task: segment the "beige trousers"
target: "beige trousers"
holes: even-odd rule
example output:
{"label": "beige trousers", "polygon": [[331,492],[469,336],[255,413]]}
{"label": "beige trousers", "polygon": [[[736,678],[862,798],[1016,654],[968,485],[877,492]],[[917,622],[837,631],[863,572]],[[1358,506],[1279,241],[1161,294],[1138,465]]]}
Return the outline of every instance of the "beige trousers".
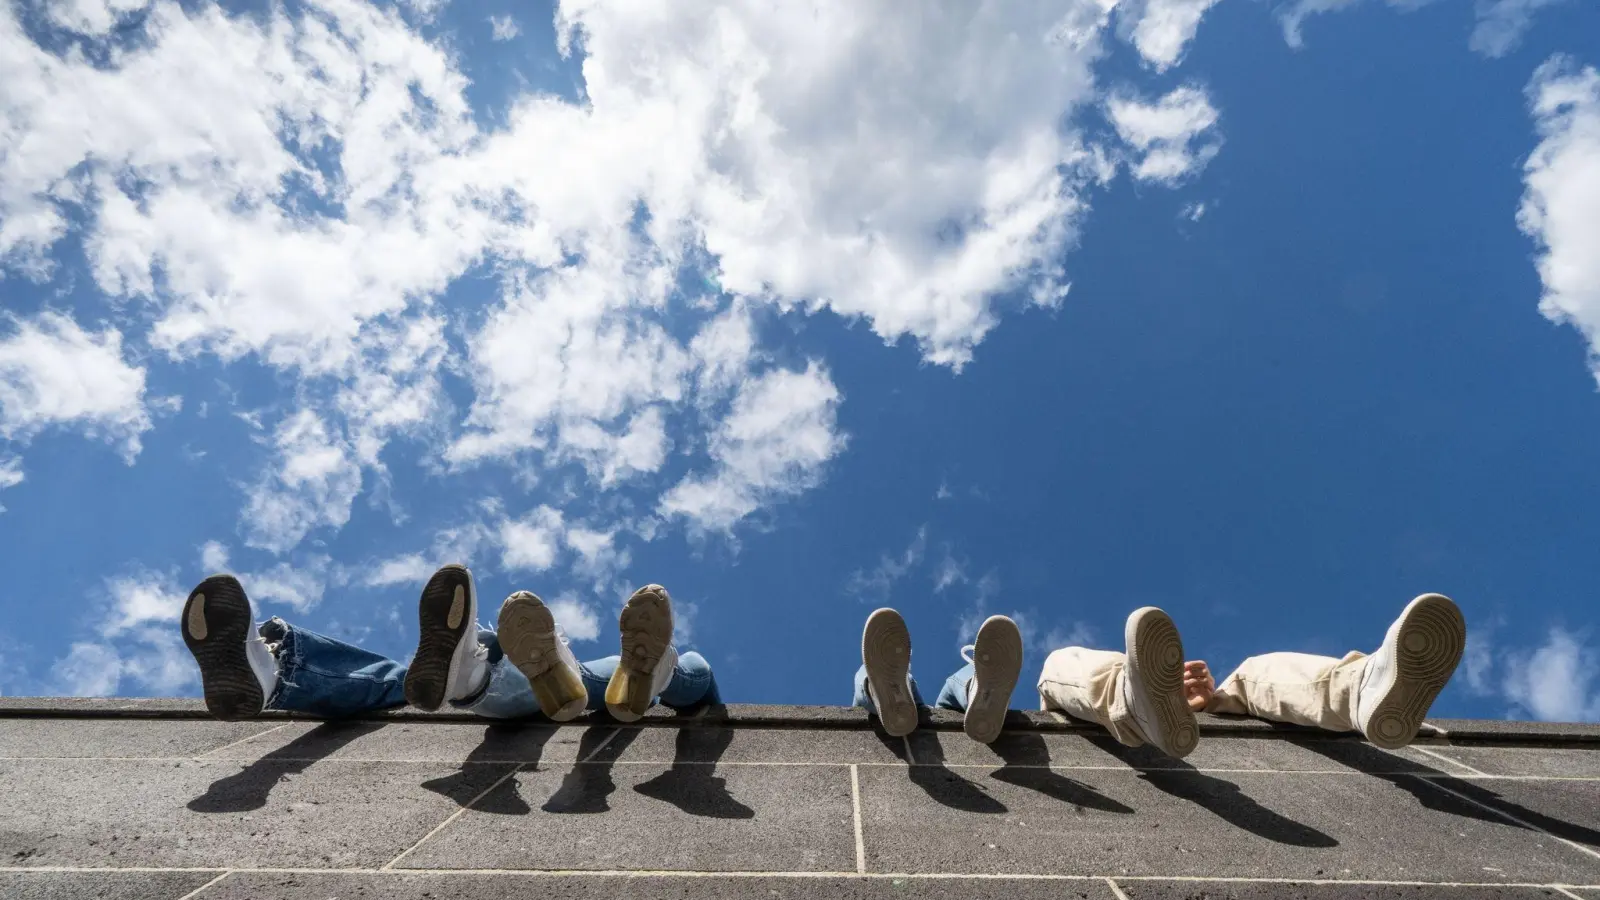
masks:
{"label": "beige trousers", "polygon": [[1126,657],[1122,652],[1067,647],[1052,652],[1045,661],[1037,687],[1041,698],[1041,709],[1063,712],[1075,718],[1100,723],[1122,744],[1133,747],[1141,746],[1146,741],[1128,709],[1124,688]]}
{"label": "beige trousers", "polygon": [[1365,654],[1353,651],[1340,659],[1300,653],[1278,652],[1248,658],[1219,686],[1207,708],[1207,712],[1244,715],[1337,731],[1357,731],[1356,701],[1367,664]]}

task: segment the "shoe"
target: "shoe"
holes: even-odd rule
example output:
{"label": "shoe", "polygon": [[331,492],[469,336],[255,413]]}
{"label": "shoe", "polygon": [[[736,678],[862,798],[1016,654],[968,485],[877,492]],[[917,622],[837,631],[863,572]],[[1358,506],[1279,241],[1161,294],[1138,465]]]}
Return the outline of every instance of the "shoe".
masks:
{"label": "shoe", "polygon": [[1434,700],[1450,679],[1463,654],[1467,629],[1461,612],[1454,602],[1441,594],[1424,594],[1414,599],[1388,629],[1382,646],[1368,658],[1356,702],[1358,728],[1373,745],[1388,750],[1403,748],[1413,740]]}
{"label": "shoe", "polygon": [[275,690],[278,680],[278,662],[266,645],[254,632],[254,620],[249,600],[238,580],[230,575],[216,575],[203,580],[189,595],[181,616],[181,628],[184,641],[200,668],[205,702],[209,712],[218,719],[232,721],[252,718],[262,711]]}
{"label": "shoe", "polygon": [[1145,739],[1173,758],[1183,758],[1196,748],[1199,736],[1196,721],[1183,693],[1183,669],[1185,658],[1180,636],[1174,623],[1164,611],[1154,607],[1144,607],[1130,615],[1125,626],[1126,668],[1123,681],[1125,702]]}
{"label": "shoe", "polygon": [[482,691],[488,676],[486,652],[478,642],[475,586],[469,570],[460,564],[449,564],[438,569],[423,588],[419,604],[419,645],[405,677],[404,692],[408,704],[423,710],[437,710],[448,701],[467,699]]}
{"label": "shoe", "polygon": [[1012,693],[1020,674],[1023,655],[1022,639],[1017,625],[1008,617],[997,615],[988,618],[979,629],[974,645],[962,649],[962,656],[974,666],[973,678],[968,682],[964,731],[970,738],[981,743],[992,743],[1001,733]]}
{"label": "shoe", "polygon": [[631,722],[639,720],[669,683],[677,661],[677,653],[672,644],[674,624],[670,598],[665,588],[659,585],[648,585],[633,593],[620,614],[621,654],[619,662],[608,684],[605,696],[608,711],[620,722]]}
{"label": "shoe", "polygon": [[918,723],[918,707],[909,677],[911,644],[909,632],[901,615],[893,609],[881,608],[870,614],[866,622],[862,639],[862,659],[867,672],[867,689],[879,719],[886,732],[892,736],[903,736],[914,731]]}
{"label": "shoe", "polygon": [[578,661],[570,649],[565,634],[556,623],[551,612],[534,593],[519,590],[507,598],[500,610],[497,628],[498,638],[506,659],[526,677],[543,713],[553,721],[570,721],[587,707],[588,694],[580,674]]}

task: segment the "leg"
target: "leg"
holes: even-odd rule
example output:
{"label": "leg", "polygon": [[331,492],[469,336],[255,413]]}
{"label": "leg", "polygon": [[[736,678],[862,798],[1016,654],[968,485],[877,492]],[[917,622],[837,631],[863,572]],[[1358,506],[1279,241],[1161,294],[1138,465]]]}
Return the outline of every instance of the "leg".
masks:
{"label": "leg", "polygon": [[679,655],[670,680],[657,699],[661,704],[676,710],[691,709],[701,705],[721,704],[720,695],[709,663],[698,652],[690,651]]}
{"label": "leg", "polygon": [[[851,705],[866,709],[876,715],[877,711],[868,688],[868,680],[867,669],[865,664],[858,669],[854,679],[854,697]],[[920,707],[924,704],[914,678],[908,674],[907,679],[912,697],[915,704]]]}
{"label": "leg", "polygon": [[337,640],[292,626],[275,617],[261,626],[260,633],[270,643],[275,643],[280,676],[276,690],[267,701],[266,708],[310,713],[330,717],[342,717],[404,705],[403,686],[407,669],[401,663]]}
{"label": "leg", "polygon": [[968,690],[974,676],[974,664],[968,663],[946,679],[936,699],[934,707],[962,712],[966,712],[968,703]]}
{"label": "leg", "polygon": [[483,630],[478,633],[478,642],[485,648],[489,675],[485,686],[477,696],[449,701],[452,707],[468,710],[481,717],[493,719],[512,719],[529,717],[542,711],[529,681],[515,665],[506,657],[496,632]]}
{"label": "leg", "polygon": [[1124,696],[1126,657],[1124,653],[1068,646],[1052,652],[1043,665],[1037,687],[1041,698],[1041,709],[1057,711],[1081,720],[1095,722],[1108,729],[1120,743],[1132,747],[1143,745],[1145,738],[1129,713]]}
{"label": "leg", "polygon": [[1300,653],[1278,652],[1247,658],[1217,689],[1207,708],[1208,712],[1253,716],[1264,719],[1344,732],[1356,730],[1354,705],[1366,663],[1364,654],[1352,651],[1342,659]]}
{"label": "leg", "polygon": [[607,708],[605,694],[611,679],[620,663],[620,656],[615,655],[579,663],[580,676],[585,686],[588,698],[586,708],[590,711],[601,711]]}

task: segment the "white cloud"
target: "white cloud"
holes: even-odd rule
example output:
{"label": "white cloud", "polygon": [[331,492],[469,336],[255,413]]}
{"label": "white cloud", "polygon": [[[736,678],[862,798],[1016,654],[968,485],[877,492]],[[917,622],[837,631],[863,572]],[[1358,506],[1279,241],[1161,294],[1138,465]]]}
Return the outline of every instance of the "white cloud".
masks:
{"label": "white cloud", "polygon": [[151,0],[58,0],[45,6],[45,11],[51,22],[59,27],[87,35],[97,36],[106,34],[132,13],[147,7]]}
{"label": "white cloud", "polygon": [[[10,488],[22,483],[25,479],[25,474],[19,457],[0,455],[0,490]],[[5,506],[0,503],[0,514],[6,510]]]}
{"label": "white cloud", "polygon": [[1477,23],[1472,33],[1469,44],[1472,50],[1488,57],[1497,58],[1505,55],[1516,48],[1532,22],[1532,18],[1538,10],[1565,2],[1565,0],[1477,0]]}
{"label": "white cloud", "polygon": [[1546,643],[1529,654],[1509,656],[1506,666],[1506,696],[1538,719],[1549,721],[1600,722],[1600,652],[1579,642],[1582,635],[1577,636],[1559,629],[1551,629]]}
{"label": "white cloud", "polygon": [[1205,91],[1190,85],[1176,89],[1152,104],[1128,95],[1114,95],[1107,102],[1107,112],[1118,134],[1140,157],[1132,170],[1136,179],[1172,185],[1201,170],[1220,150],[1220,142],[1213,130],[1219,118]]}
{"label": "white cloud", "polygon": [[517,37],[520,33],[520,29],[514,18],[508,14],[503,16],[491,16],[489,20],[492,30],[492,39],[496,41],[508,41]]}
{"label": "white cloud", "polygon": [[368,587],[387,587],[397,585],[421,586],[437,568],[419,554],[407,554],[376,562],[370,565],[368,574],[360,581]]}
{"label": "white cloud", "polygon": [[598,639],[600,624],[598,616],[593,608],[570,593],[563,593],[547,603],[556,621],[562,628],[573,643],[592,641]]}
{"label": "white cloud", "polygon": [[1132,41],[1144,59],[1158,70],[1162,71],[1176,64],[1181,58],[1188,42],[1193,38],[1206,11],[1220,0],[1135,0],[1118,8],[1119,31]]}
{"label": "white cloud", "polygon": [[941,593],[952,586],[967,581],[967,576],[964,565],[958,561],[947,550],[934,572],[934,593]]}
{"label": "white cloud", "polygon": [[314,527],[340,528],[348,521],[352,503],[361,486],[361,471],[348,444],[341,440],[316,413],[306,409],[285,418],[274,432],[275,466],[248,490],[246,506],[241,517],[248,545],[282,554],[297,545]]}
{"label": "white cloud", "polygon": [[110,602],[109,614],[100,623],[98,630],[103,637],[110,638],[119,636],[151,624],[175,627],[187,595],[175,582],[172,575],[145,571],[109,578],[105,583]]}
{"label": "white cloud", "polygon": [[163,695],[182,692],[198,679],[192,658],[183,645],[176,624],[187,594],[177,586],[171,573],[137,570],[105,580],[104,600],[97,604],[99,616],[95,629],[97,640],[73,642],[67,654],[52,666],[57,688],[74,696],[104,696],[118,693],[125,685],[131,689]]}
{"label": "white cloud", "polygon": [[1204,216],[1207,211],[1207,204],[1203,202],[1187,204],[1180,212],[1180,217],[1192,222],[1197,222]]}
{"label": "white cloud", "polygon": [[597,594],[613,590],[617,587],[611,583],[631,561],[631,553],[617,544],[617,530],[598,530],[574,525],[565,532],[565,544],[576,553],[578,558],[573,568],[576,572],[591,578]]}
{"label": "white cloud", "polygon": [[121,332],[109,327],[98,333],[84,331],[70,316],[46,311],[31,319],[3,316],[13,333],[0,340],[0,438],[23,442],[50,426],[70,426],[119,445],[129,462],[141,449],[140,435],[152,426],[145,404],[145,369],[128,365],[123,358]]}
{"label": "white cloud", "polygon": [[201,568],[210,573],[223,573],[229,569],[230,559],[229,549],[226,545],[213,539],[204,543],[201,548]]}
{"label": "white cloud", "polygon": [[1537,70],[1527,90],[1540,141],[1524,166],[1525,191],[1517,218],[1519,227],[1539,244],[1538,269],[1544,288],[1539,310],[1552,321],[1574,325],[1589,339],[1595,375],[1600,380],[1600,72],[1592,67],[1579,68],[1571,61],[1557,55]]}
{"label": "white cloud", "polygon": [[846,592],[859,598],[882,602],[888,599],[895,584],[921,563],[924,557],[927,543],[927,525],[922,525],[903,552],[892,555],[888,553],[881,554],[878,562],[871,570],[861,569],[852,572],[845,586]]}
{"label": "white cloud", "polygon": [[845,437],[837,432],[835,420],[839,394],[826,370],[813,360],[803,372],[776,368],[743,383],[711,440],[709,454],[715,465],[711,473],[688,475],[661,498],[660,511],[665,516],[683,516],[701,530],[725,531],[760,507],[808,489],[820,480],[823,466],[844,447]]}
{"label": "white cloud", "polygon": [[521,519],[506,519],[500,524],[498,536],[501,547],[501,563],[507,570],[542,572],[554,565],[560,548],[564,526],[562,512],[547,506],[540,506]]}
{"label": "white cloud", "polygon": [[279,603],[289,606],[297,613],[303,615],[320,603],[330,579],[341,580],[341,573],[329,570],[331,561],[327,556],[309,557],[298,564],[280,562],[265,570],[251,572],[238,576],[247,593],[256,604]]}
{"label": "white cloud", "polygon": [[62,691],[69,696],[108,696],[116,694],[121,677],[122,667],[121,659],[116,650],[108,645],[88,642],[75,642],[70,647],[68,654],[53,665],[53,673]]}

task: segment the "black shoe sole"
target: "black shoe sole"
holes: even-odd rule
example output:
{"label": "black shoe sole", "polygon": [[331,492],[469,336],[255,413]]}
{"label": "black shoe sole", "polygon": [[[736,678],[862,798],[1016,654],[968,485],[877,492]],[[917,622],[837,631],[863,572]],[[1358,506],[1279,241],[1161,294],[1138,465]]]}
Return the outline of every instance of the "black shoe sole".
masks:
{"label": "black shoe sole", "polygon": [[[438,710],[445,703],[452,659],[463,634],[470,628],[476,629],[471,577],[465,566],[450,564],[438,569],[424,588],[419,603],[419,644],[404,681],[404,696],[410,705],[427,711]],[[455,609],[457,588],[464,592],[460,611]]]}
{"label": "black shoe sole", "polygon": [[204,698],[208,711],[218,719],[232,721],[253,718],[262,710],[266,698],[247,657],[246,642],[252,638],[253,616],[248,598],[237,579],[228,575],[217,575],[203,580],[189,595],[182,614],[181,625],[184,641],[200,668]]}

